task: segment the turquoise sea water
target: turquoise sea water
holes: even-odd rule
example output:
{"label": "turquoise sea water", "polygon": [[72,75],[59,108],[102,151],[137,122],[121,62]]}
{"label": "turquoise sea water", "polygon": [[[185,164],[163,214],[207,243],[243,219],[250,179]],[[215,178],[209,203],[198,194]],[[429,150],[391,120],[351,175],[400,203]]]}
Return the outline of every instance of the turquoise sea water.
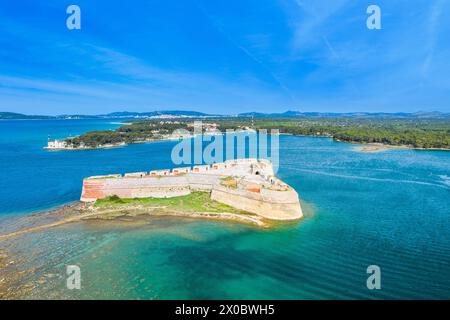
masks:
{"label": "turquoise sea water", "polygon": [[[323,138],[280,136],[280,168],[278,175],[298,191],[307,215],[302,221],[264,231],[247,225],[199,220],[166,218],[148,219],[138,222],[79,223],[30,234],[7,244],[18,252],[33,250],[28,262],[36,271],[27,279],[32,282],[39,276],[52,274],[51,279],[40,284],[30,297],[63,298],[224,299],[317,299],[450,298],[450,152],[438,151],[393,150],[377,153],[362,153],[354,151],[354,145],[339,143]],[[50,152],[41,149],[49,135],[62,137],[95,129],[114,128],[114,124],[104,120],[74,120],[70,121],[0,121],[0,161],[3,167],[0,187],[0,226],[12,217],[77,200],[80,194],[82,177],[92,175],[173,167],[169,154],[175,142],[159,142],[106,150]],[[68,263],[80,265],[82,274],[82,291],[70,291],[65,288],[65,267]],[[382,273],[382,290],[371,291],[366,288],[366,268],[370,265],[379,265]]]}

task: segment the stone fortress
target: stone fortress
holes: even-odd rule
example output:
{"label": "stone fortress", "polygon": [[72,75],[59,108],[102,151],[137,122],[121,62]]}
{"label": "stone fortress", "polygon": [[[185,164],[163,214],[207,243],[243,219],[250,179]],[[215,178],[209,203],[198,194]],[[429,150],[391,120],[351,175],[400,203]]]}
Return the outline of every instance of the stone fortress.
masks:
{"label": "stone fortress", "polygon": [[99,199],[115,195],[121,198],[173,197],[187,195],[194,191],[210,192],[211,199],[271,220],[291,220],[300,219],[303,215],[298,195],[294,189],[276,177],[275,177],[272,164],[269,160],[245,159],[237,159],[209,165],[200,165],[192,167],[185,167],[168,170],[160,170],[145,172],[128,173],[124,175],[117,174],[102,176],[95,176],[84,179],[81,200],[85,202],[94,202]]}

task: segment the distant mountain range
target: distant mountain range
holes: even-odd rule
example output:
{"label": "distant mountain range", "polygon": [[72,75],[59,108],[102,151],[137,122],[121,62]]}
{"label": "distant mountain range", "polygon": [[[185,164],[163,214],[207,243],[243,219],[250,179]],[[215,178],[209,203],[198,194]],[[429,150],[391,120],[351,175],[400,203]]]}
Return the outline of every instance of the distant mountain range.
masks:
{"label": "distant mountain range", "polygon": [[205,117],[218,116],[216,115],[210,115],[205,113],[193,111],[186,111],[174,110],[172,111],[167,111],[137,112],[130,112],[126,111],[120,112],[115,112],[106,114],[92,115],[59,115],[55,116],[35,115],[27,115],[18,113],[8,112],[0,112],[0,119],[32,120],[37,119],[94,119],[109,118],[113,119],[122,118],[135,118],[139,119],[152,118],[166,118],[171,117],[175,118],[192,117]]}
{"label": "distant mountain range", "polygon": [[214,117],[253,117],[257,118],[266,117],[278,118],[313,117],[340,117],[363,118],[428,118],[432,119],[437,118],[450,118],[450,113],[434,112],[424,112],[406,113],[402,112],[392,113],[379,112],[373,113],[367,112],[333,113],[288,111],[281,113],[268,113],[252,112],[242,113],[232,116],[226,115],[210,114],[193,111],[170,110],[168,111],[134,112],[127,111],[96,115],[59,115],[55,116],[35,115],[28,115],[10,112],[0,112],[0,120],[14,120],[61,119],[99,119],[103,118],[108,119],[133,118],[139,119],[158,118],[191,118]]}
{"label": "distant mountain range", "polygon": [[421,112],[409,113],[399,112],[395,113],[375,112],[374,113],[368,112],[335,113],[327,112],[307,112],[291,111],[287,111],[283,113],[261,113],[255,112],[241,113],[236,116],[241,117],[280,117],[284,118],[303,117],[350,117],[354,118],[358,117],[363,118],[426,118],[450,118],[450,113],[444,113],[435,111],[433,112]]}
{"label": "distant mountain range", "polygon": [[141,112],[142,113],[134,112],[126,112],[128,111],[120,112],[115,112],[103,115],[99,115],[99,117],[144,117],[142,118],[151,117],[165,116],[184,117],[197,117],[214,116],[205,113],[193,111],[191,111],[169,110],[171,111],[163,111]]}

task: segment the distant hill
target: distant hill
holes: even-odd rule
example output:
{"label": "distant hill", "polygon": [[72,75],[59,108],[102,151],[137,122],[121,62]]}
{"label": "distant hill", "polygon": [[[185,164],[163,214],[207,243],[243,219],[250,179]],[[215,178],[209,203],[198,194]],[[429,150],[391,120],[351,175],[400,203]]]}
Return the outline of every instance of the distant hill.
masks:
{"label": "distant hill", "polygon": [[[9,120],[58,119],[90,119],[109,118],[113,119],[128,118],[144,119],[149,118],[166,118],[168,117],[181,118],[223,117],[227,115],[210,114],[194,111],[169,110],[167,111],[135,112],[123,111],[97,115],[59,115],[55,116],[33,115],[27,115],[19,113],[9,112],[0,112],[0,119]],[[435,112],[426,112],[422,111],[413,113],[406,113],[402,112],[392,113],[379,112],[375,113],[365,112],[338,113],[326,112],[311,112],[288,111],[281,113],[271,113],[251,112],[241,113],[233,117],[250,117],[292,118],[301,117],[340,118],[344,117],[359,118],[401,118],[424,119],[450,119],[450,113]]]}
{"label": "distant hill", "polygon": [[32,115],[27,115],[19,113],[7,112],[0,112],[0,119],[7,120],[20,120],[43,119],[81,119],[116,118],[141,118],[174,117],[204,117],[213,116],[208,114],[200,112],[192,111],[170,110],[172,111],[163,111],[141,112],[130,112],[126,111],[120,112],[115,112],[107,114],[95,115],[60,115],[54,116]]}
{"label": "distant hill", "polygon": [[0,119],[7,120],[36,120],[57,119],[84,119],[99,118],[99,116],[91,115],[59,115],[55,116],[37,115],[27,115],[19,113],[7,112],[0,112]]}
{"label": "distant hill", "polygon": [[420,119],[426,118],[435,119],[450,118],[450,113],[444,113],[435,111],[433,112],[423,112],[409,113],[399,112],[393,113],[377,112],[373,113],[369,112],[359,112],[343,113],[321,112],[306,112],[292,111],[288,111],[283,113],[265,113],[253,112],[241,113],[236,116],[239,117],[270,117],[274,118],[281,117],[285,118],[302,117],[343,118],[341,117],[358,118],[422,118]]}
{"label": "distant hill", "polygon": [[107,114],[100,116],[107,117],[153,117],[164,116],[187,117],[199,117],[212,116],[210,115],[205,113],[193,111],[170,110],[168,111],[163,111],[141,112],[130,112],[126,111],[120,112],[115,112]]}
{"label": "distant hill", "polygon": [[8,112],[0,112],[0,119],[46,119],[53,118],[48,116],[34,115],[27,115],[18,113]]}
{"label": "distant hill", "polygon": [[298,111],[287,111],[283,113],[268,113],[252,112],[242,113],[238,114],[238,116],[243,117],[294,117],[301,116],[304,114]]}

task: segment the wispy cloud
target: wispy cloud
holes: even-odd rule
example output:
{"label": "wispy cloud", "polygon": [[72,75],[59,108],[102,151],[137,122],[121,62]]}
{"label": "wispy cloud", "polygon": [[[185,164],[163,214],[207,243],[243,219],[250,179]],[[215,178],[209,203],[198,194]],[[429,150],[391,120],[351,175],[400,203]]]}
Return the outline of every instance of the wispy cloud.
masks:
{"label": "wispy cloud", "polygon": [[[222,108],[228,104],[237,106],[242,103],[246,103],[255,107],[260,103],[271,101],[280,103],[283,99],[277,92],[265,87],[260,87],[256,81],[234,83],[206,74],[161,69],[150,65],[138,58],[113,49],[86,44],[83,48],[83,59],[90,58],[100,79],[102,75],[107,75],[108,81],[78,78],[64,80],[38,79],[32,77],[0,75],[0,93],[3,97],[0,107],[5,108],[12,105],[19,106],[29,103],[37,97],[42,101],[47,101],[49,105],[59,102],[61,97],[66,96],[68,106],[72,101],[75,105],[80,101],[78,108],[82,109],[86,102],[102,104],[105,109],[116,108],[120,105],[124,105],[130,108],[141,108],[147,105],[149,109],[162,108],[187,108],[194,109],[210,107],[213,100],[216,107]],[[9,101],[7,97],[15,98]],[[223,98],[217,100],[218,95]]]}
{"label": "wispy cloud", "polygon": [[326,37],[326,31],[324,30],[324,26],[330,18],[331,18],[341,10],[350,0],[338,0],[332,1],[314,0],[316,1],[308,0],[292,0],[296,6],[292,13],[293,18],[292,22],[294,29],[294,35],[292,43],[294,51],[298,51],[307,48],[321,40],[323,36]]}
{"label": "wispy cloud", "polygon": [[248,58],[261,68],[279,87],[287,96],[291,102],[295,102],[297,100],[291,90],[283,82],[264,62],[259,59],[247,48],[236,40],[227,32],[225,30],[224,26],[221,25],[221,23],[205,10],[205,8],[197,2],[195,2],[198,8],[208,20],[215,29],[229,42],[244,54]]}
{"label": "wispy cloud", "polygon": [[427,53],[422,67],[422,73],[424,78],[428,77],[430,68],[433,62],[433,60],[437,37],[440,30],[439,28],[439,24],[445,5],[450,3],[446,0],[438,0],[432,4],[430,10],[428,25],[428,40],[426,45],[426,49]]}
{"label": "wispy cloud", "polygon": [[[449,109],[450,69],[448,62],[450,47],[444,36],[450,32],[449,0],[423,1],[377,0],[382,10],[383,30],[371,31],[366,28],[367,2],[344,0],[297,0],[237,1],[232,6],[227,3],[196,0],[197,6],[184,2],[159,2],[155,5],[142,0],[135,6],[121,6],[118,1],[97,0],[83,3],[84,21],[80,33],[66,30],[64,21],[65,7],[58,2],[31,2],[27,13],[11,1],[0,13],[0,109],[25,112],[54,113],[95,113],[120,109],[141,111],[168,108],[192,109],[209,112],[273,111],[288,108],[305,110],[328,111]],[[142,11],[152,7],[148,20],[142,21]],[[99,8],[107,4],[110,9],[106,16]]]}

